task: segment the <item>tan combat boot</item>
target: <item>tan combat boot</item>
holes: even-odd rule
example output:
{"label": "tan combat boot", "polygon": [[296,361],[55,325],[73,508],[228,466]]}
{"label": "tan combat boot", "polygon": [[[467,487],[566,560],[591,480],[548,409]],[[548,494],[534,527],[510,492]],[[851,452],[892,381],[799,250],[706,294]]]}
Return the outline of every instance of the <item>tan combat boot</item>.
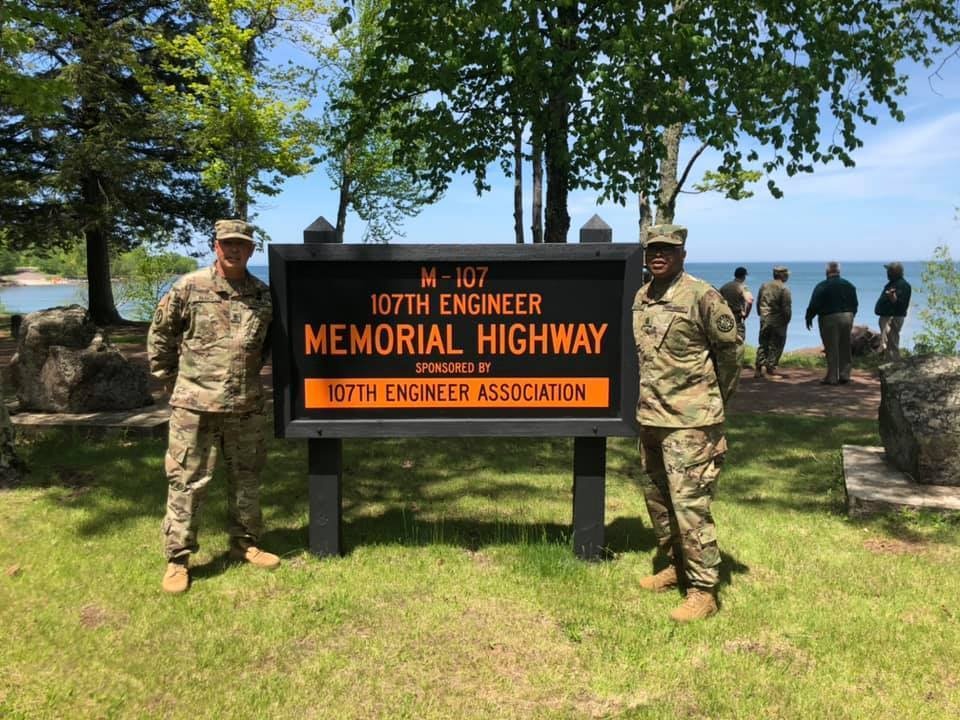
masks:
{"label": "tan combat boot", "polygon": [[671,612],[670,616],[675,622],[684,623],[706,619],[717,613],[718,608],[713,590],[708,590],[692,587],[687,592],[685,601],[677,608]]}
{"label": "tan combat boot", "polygon": [[253,545],[245,548],[235,547],[231,548],[229,554],[231,558],[243,562],[247,562],[259,568],[268,569],[274,569],[280,566],[280,558],[276,555],[262,550]]}
{"label": "tan combat boot", "polygon": [[653,575],[647,576],[640,580],[639,584],[642,589],[654,592],[663,592],[676,587],[678,583],[678,579],[675,566],[671,564],[668,567]]}
{"label": "tan combat boot", "polygon": [[187,565],[174,562],[169,562],[162,580],[162,588],[166,593],[177,594],[185,592],[189,586],[189,573]]}

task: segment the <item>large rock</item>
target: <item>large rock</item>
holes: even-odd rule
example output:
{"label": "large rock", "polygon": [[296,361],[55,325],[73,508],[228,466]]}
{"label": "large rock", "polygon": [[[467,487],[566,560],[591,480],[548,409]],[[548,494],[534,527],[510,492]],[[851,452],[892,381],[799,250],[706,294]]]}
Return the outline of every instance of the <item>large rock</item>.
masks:
{"label": "large rock", "polygon": [[920,483],[960,486],[960,358],[935,355],[912,356],[896,363],[880,366],[881,398],[879,417],[880,434],[887,456],[896,467]]}
{"label": "large rock", "polygon": [[34,312],[24,318],[17,339],[17,352],[10,362],[10,377],[17,394],[21,410],[47,412],[85,412],[127,410],[152,404],[146,369],[129,363],[105,338],[101,330],[92,323],[86,310],[78,304]]}
{"label": "large rock", "polygon": [[851,336],[851,354],[856,357],[863,357],[880,353],[882,344],[882,340],[880,334],[863,325],[856,325],[852,327]]}

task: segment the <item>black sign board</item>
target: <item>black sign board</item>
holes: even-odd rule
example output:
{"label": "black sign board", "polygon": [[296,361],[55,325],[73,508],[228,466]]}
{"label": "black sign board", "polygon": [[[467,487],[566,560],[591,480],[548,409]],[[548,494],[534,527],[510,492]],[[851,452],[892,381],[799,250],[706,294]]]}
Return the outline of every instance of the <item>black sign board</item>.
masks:
{"label": "black sign board", "polygon": [[312,244],[269,246],[270,282],[275,311],[273,361],[276,433],[283,438],[320,438],[426,436],[634,436],[637,375],[630,310],[642,273],[642,254],[638,245],[360,245]]}

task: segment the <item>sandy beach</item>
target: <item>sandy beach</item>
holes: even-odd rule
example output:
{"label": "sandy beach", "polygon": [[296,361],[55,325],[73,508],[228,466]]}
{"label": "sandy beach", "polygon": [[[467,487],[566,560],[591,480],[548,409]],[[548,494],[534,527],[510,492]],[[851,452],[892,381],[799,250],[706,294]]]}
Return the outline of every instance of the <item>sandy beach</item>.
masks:
{"label": "sandy beach", "polygon": [[0,281],[3,285],[10,286],[24,286],[73,285],[80,284],[80,280],[64,278],[60,276],[54,275],[32,270],[22,270],[13,274],[0,276]]}

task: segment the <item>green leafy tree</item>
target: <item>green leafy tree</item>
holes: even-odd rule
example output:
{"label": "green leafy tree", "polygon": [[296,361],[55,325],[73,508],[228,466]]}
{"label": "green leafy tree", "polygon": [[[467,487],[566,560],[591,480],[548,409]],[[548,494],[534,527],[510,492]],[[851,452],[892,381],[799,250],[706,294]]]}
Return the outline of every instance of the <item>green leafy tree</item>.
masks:
{"label": "green leafy tree", "polygon": [[956,355],[960,349],[960,269],[953,259],[948,246],[939,246],[935,249],[933,259],[926,263],[921,274],[922,289],[926,297],[926,307],[920,310],[919,315],[923,329],[914,338],[915,352],[933,352],[951,355]]}
{"label": "green leafy tree", "polygon": [[33,115],[56,111],[59,101],[68,91],[68,85],[63,78],[38,72],[36,49],[40,46],[45,45],[52,34],[70,29],[71,21],[40,3],[21,0],[0,0],[0,98],[5,98],[9,105],[26,109]]}
{"label": "green leafy tree", "polygon": [[170,252],[165,252],[141,246],[121,255],[115,264],[117,276],[120,282],[119,296],[123,304],[131,306],[133,320],[150,320],[160,300],[177,276],[197,269],[197,259]]}
{"label": "green leafy tree", "polygon": [[204,3],[157,0],[25,0],[22,11],[9,17],[3,29],[27,40],[17,44],[16,57],[5,62],[6,83],[25,87],[43,83],[56,94],[55,101],[36,106],[22,93],[0,96],[0,219],[14,248],[66,246],[76,237],[84,238],[90,313],[95,322],[105,324],[120,321],[111,285],[110,258],[117,250],[131,247],[161,231],[186,244],[200,231],[207,233],[213,220],[226,210],[220,196],[201,185],[198,169],[182,139],[186,131],[182,119],[160,112],[147,89],[161,81],[169,87],[183,84],[175,66],[162,62],[159,40],[180,35],[203,19]]}
{"label": "green leafy tree", "polygon": [[379,42],[363,78],[351,88],[370,119],[400,101],[419,96],[424,102],[406,106],[402,122],[394,123],[401,156],[426,148],[430,162],[427,177],[435,188],[445,188],[454,172],[472,173],[478,191],[486,190],[485,169],[513,152],[512,117],[526,121],[532,139],[542,143],[546,180],[545,241],[564,242],[570,225],[566,198],[572,188],[593,189],[603,199],[624,203],[629,196],[647,195],[672,214],[681,172],[661,165],[684,136],[693,137],[720,159],[712,170],[725,178],[727,194],[738,195],[750,172],[764,172],[770,193],[781,195],[772,174],[782,171],[791,176],[834,161],[853,165],[852,153],[862,145],[858,127],[875,122],[881,108],[898,120],[904,117],[897,100],[907,89],[898,64],[907,59],[929,64],[942,46],[956,43],[960,35],[957,5],[938,1],[818,0],[796,3],[734,1],[649,4],[600,0],[561,2],[444,0],[436,3],[392,3],[385,12]]}
{"label": "green leafy tree", "polygon": [[411,173],[394,162],[399,148],[388,127],[398,113],[391,111],[380,114],[375,124],[365,124],[361,133],[350,132],[358,121],[348,112],[358,106],[350,101],[348,84],[361,76],[372,48],[376,45],[383,11],[387,4],[386,0],[360,0],[357,4],[358,20],[354,23],[337,26],[336,45],[327,53],[325,65],[332,79],[327,89],[328,102],[322,126],[327,174],[339,191],[336,230],[339,241],[343,241],[348,211],[352,209],[365,224],[364,241],[383,242],[402,234],[401,226],[405,218],[415,215],[422,206],[437,199],[428,184],[419,178],[424,160],[421,153],[421,166]]}
{"label": "green leafy tree", "polygon": [[208,0],[209,22],[194,26],[190,32],[171,37],[163,46],[170,58],[167,69],[187,77],[186,91],[176,85],[157,86],[157,94],[164,97],[171,115],[188,119],[191,127],[185,138],[190,152],[202,162],[204,182],[208,188],[228,194],[231,215],[249,220],[251,203],[256,195],[278,195],[284,178],[307,174],[318,161],[313,150],[319,134],[319,123],[308,118],[309,99],[314,93],[314,71],[294,64],[278,69],[267,64],[266,53],[282,39],[315,48],[319,41],[308,30],[326,15],[327,6],[319,0]]}

